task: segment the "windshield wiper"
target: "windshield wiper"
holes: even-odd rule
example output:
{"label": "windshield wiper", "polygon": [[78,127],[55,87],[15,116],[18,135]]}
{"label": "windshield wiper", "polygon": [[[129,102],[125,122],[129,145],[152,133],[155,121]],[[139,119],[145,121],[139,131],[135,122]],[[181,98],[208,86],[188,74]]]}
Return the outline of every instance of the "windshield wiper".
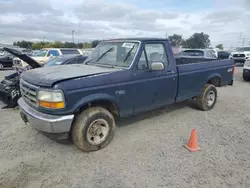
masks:
{"label": "windshield wiper", "polygon": [[124,63],[126,61],[131,53],[135,46],[135,44],[129,51],[123,61]]}
{"label": "windshield wiper", "polygon": [[102,54],[101,55],[96,61],[97,62],[98,61],[108,53],[114,49],[112,46],[111,48],[110,48]]}
{"label": "windshield wiper", "polygon": [[[108,50],[103,53],[103,54],[102,53],[100,57],[96,57],[94,59],[96,59],[96,61],[95,62],[99,61],[104,56],[109,52],[113,50],[113,47],[109,48]],[[91,59],[85,62],[85,65],[86,65],[94,60],[93,59]],[[97,59],[96,58],[97,58]]]}
{"label": "windshield wiper", "polygon": [[85,65],[86,65],[92,61],[94,60],[92,59],[91,59],[87,61],[86,60]]}

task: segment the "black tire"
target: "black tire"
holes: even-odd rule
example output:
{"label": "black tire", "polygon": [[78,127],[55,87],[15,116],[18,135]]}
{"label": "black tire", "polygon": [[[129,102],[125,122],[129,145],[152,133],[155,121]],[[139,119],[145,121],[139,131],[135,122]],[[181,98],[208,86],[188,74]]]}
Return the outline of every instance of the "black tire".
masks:
{"label": "black tire", "polygon": [[[196,101],[197,105],[200,110],[207,111],[211,109],[215,106],[217,99],[217,90],[215,86],[210,84],[206,84],[203,89],[200,96],[198,96]],[[214,94],[214,99],[212,103],[212,100],[210,104],[208,101],[208,95],[212,95],[210,94]]]}
{"label": "black tire", "polygon": [[[72,138],[75,145],[80,149],[86,152],[89,152],[99,150],[105,147],[110,143],[114,136],[115,128],[116,127],[114,118],[112,114],[107,110],[101,107],[92,107],[85,110],[76,116],[72,129]],[[100,119],[106,122],[107,122],[108,130],[107,136],[106,137],[104,141],[99,144],[95,145],[95,144],[90,143],[88,135],[90,135],[91,123]]]}
{"label": "black tire", "polygon": [[243,80],[246,81],[250,81],[250,78],[249,77],[243,76]]}

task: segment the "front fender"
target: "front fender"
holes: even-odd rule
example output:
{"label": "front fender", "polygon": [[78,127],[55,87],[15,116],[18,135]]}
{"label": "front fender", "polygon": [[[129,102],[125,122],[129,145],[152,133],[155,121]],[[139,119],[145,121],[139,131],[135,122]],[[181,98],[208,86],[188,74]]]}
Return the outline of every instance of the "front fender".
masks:
{"label": "front fender", "polygon": [[88,104],[89,103],[96,101],[101,101],[99,100],[105,101],[109,101],[116,105],[118,104],[118,103],[117,99],[113,96],[105,93],[96,93],[98,94],[94,94],[86,96],[79,100],[76,104],[73,109],[75,110],[73,111],[76,111],[82,107]]}

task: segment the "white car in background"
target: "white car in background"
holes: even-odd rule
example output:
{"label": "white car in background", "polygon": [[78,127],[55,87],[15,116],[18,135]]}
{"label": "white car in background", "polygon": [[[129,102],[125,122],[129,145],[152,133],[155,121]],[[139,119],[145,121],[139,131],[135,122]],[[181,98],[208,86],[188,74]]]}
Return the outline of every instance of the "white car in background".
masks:
{"label": "white car in background", "polygon": [[89,56],[95,48],[84,48],[86,49],[81,49],[81,50],[83,54],[81,55],[88,56]]}
{"label": "white car in background", "polygon": [[245,62],[244,66],[243,67],[243,73],[242,74],[243,80],[248,81],[250,81],[250,59],[247,59]]}
{"label": "white car in background", "polygon": [[[40,50],[30,57],[32,58],[41,64],[43,64],[49,60],[50,59],[54,57],[60,56],[61,55],[76,54],[83,55],[83,53],[81,49],[71,48],[44,48]],[[16,57],[13,60],[13,68],[15,69],[22,68],[28,66],[28,64],[20,59]]]}
{"label": "white car in background", "polygon": [[243,48],[239,48],[235,51],[230,54],[229,59],[233,59],[234,60],[234,64],[235,64],[239,63],[244,65],[247,59],[248,60],[250,57],[250,47],[241,47]]}

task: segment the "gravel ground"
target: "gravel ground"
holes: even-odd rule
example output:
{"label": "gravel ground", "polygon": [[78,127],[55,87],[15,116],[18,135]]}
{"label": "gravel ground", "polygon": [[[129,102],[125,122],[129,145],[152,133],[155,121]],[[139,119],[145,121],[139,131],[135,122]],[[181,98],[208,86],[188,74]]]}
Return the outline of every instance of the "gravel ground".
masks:
{"label": "gravel ground", "polygon": [[[99,187],[103,188],[116,187],[122,188],[141,187],[176,187],[227,188],[250,187],[250,118],[249,114],[250,108],[249,94],[250,90],[250,83],[243,82],[241,78],[242,68],[237,68],[234,86],[218,88],[218,100],[215,108],[207,112],[203,112],[195,109],[189,104],[181,103],[119,121],[115,136],[111,144],[102,150],[91,153],[84,153],[71,144],[60,144],[50,140],[22,122],[17,109],[0,110],[0,188],[27,187],[37,188],[44,187],[63,188],[69,187],[78,188],[82,187],[91,188]],[[198,142],[202,151],[191,153],[182,146],[188,142],[192,128],[196,128],[198,136]],[[0,72],[0,78],[6,72]]]}

